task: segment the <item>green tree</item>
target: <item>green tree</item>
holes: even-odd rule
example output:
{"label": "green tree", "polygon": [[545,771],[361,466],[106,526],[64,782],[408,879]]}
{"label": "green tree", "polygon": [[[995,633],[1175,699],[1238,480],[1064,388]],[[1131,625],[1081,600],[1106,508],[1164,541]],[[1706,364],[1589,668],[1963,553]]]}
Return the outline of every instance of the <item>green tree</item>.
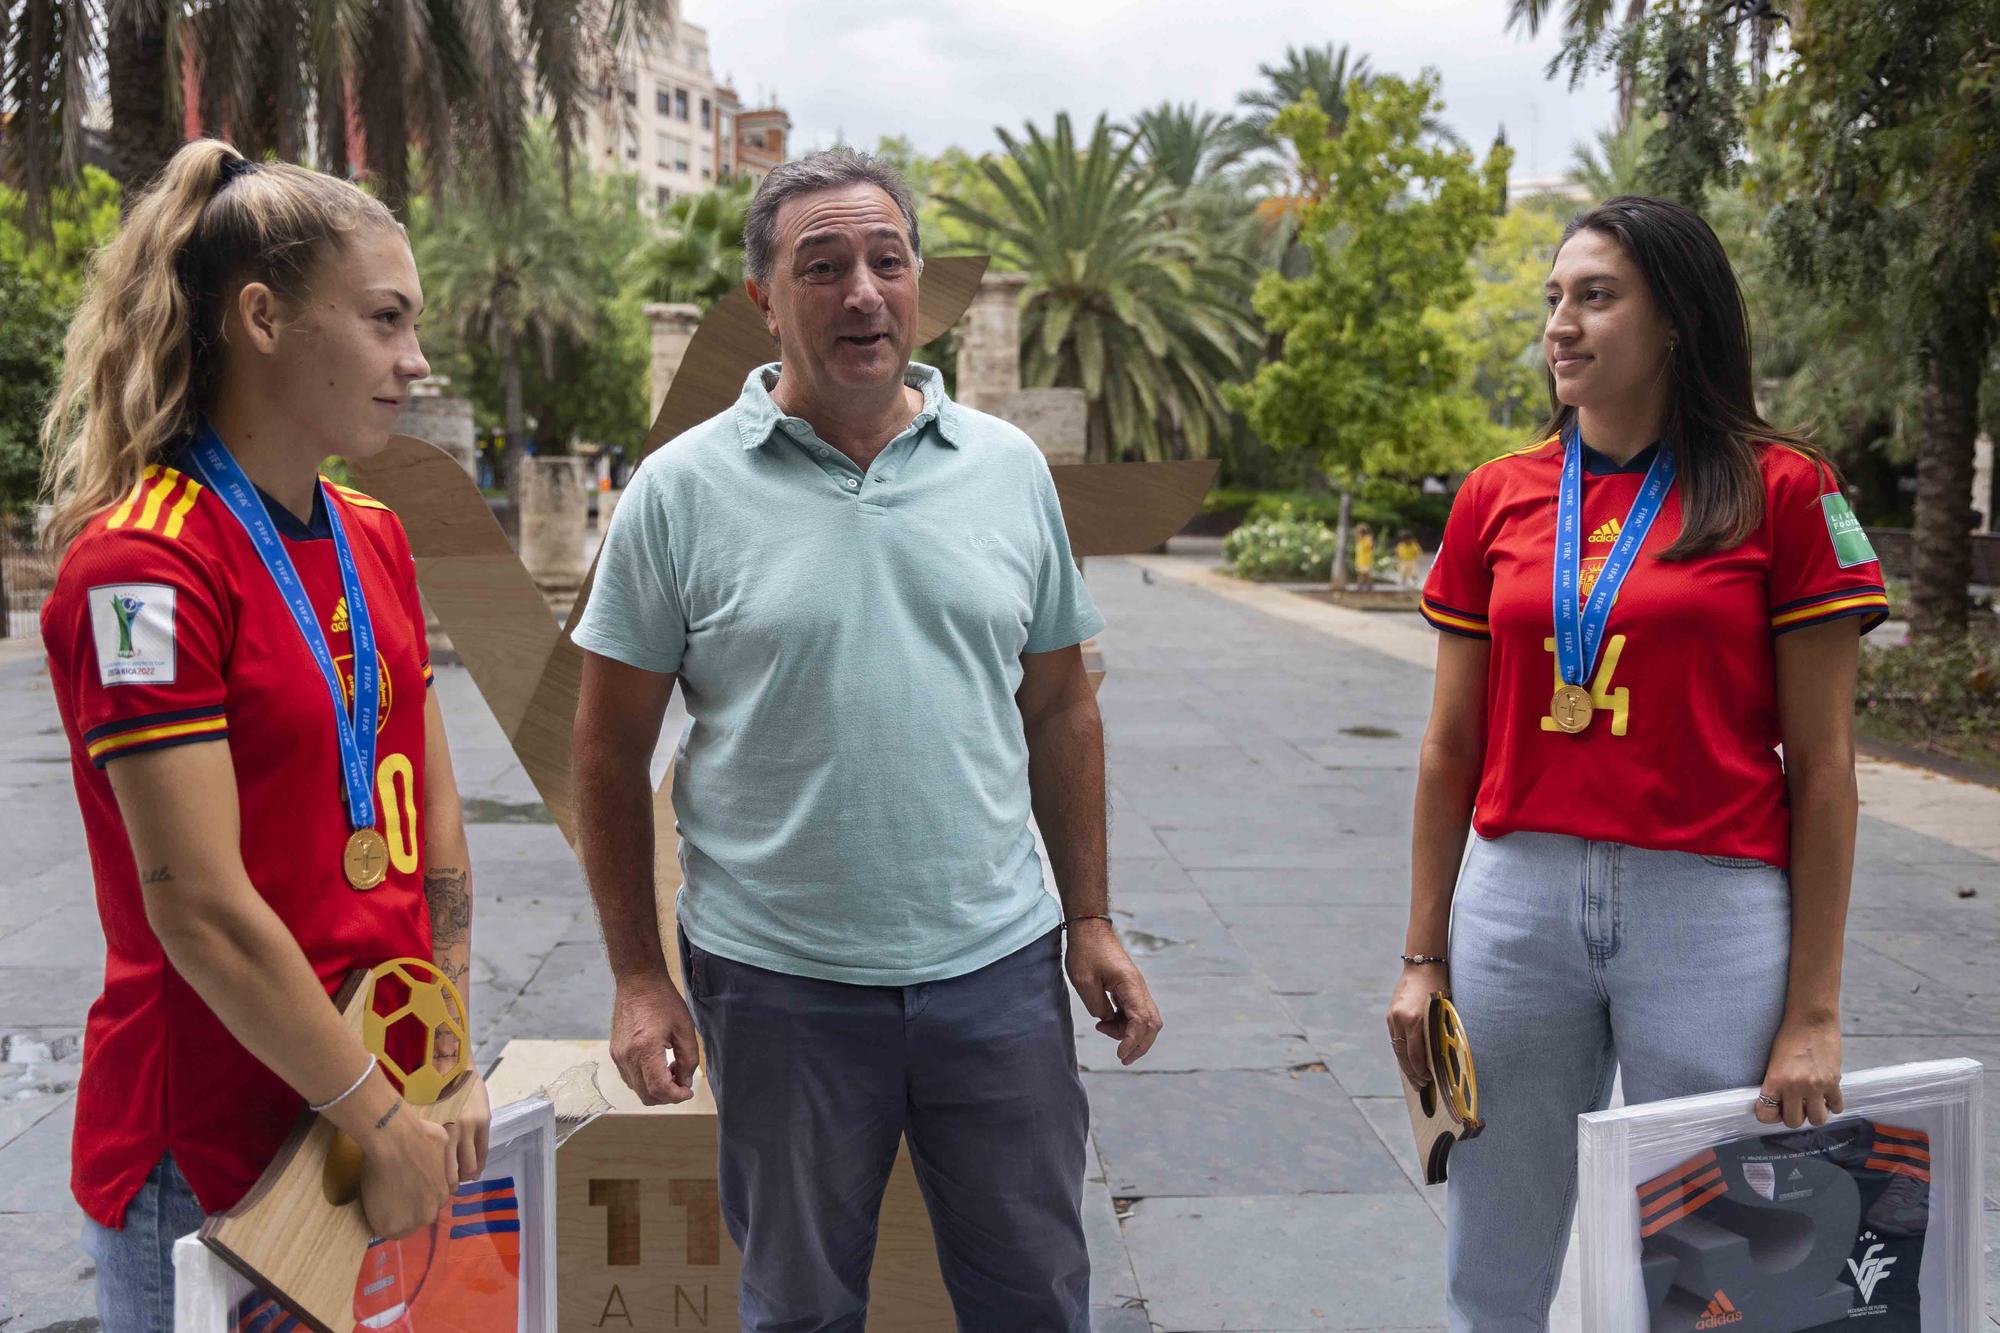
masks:
{"label": "green tree", "polygon": [[[426,200],[419,205],[412,227],[416,256],[434,315],[464,355],[482,349],[493,357],[499,376],[501,414],[508,442],[508,485],[514,491],[527,434],[526,380],[534,364],[551,376],[562,338],[585,339],[598,330],[601,291],[594,289],[589,234],[597,208],[568,209],[561,190],[552,133],[537,123],[523,146],[525,181],[509,201],[494,197],[440,215]],[[568,445],[567,437],[538,437],[538,448],[561,453]]]}
{"label": "green tree", "polygon": [[1251,148],[1235,130],[1235,122],[1229,115],[1204,110],[1194,103],[1175,104],[1164,102],[1137,113],[1123,131],[1138,147],[1138,158],[1153,175],[1183,191],[1209,184],[1236,166]]}
{"label": "green tree", "polygon": [[988,211],[959,196],[942,199],[945,214],[993,239],[996,253],[1030,277],[1022,302],[1023,379],[1031,385],[1082,388],[1088,404],[1088,455],[1092,461],[1205,455],[1229,416],[1221,385],[1244,374],[1257,332],[1240,303],[1254,272],[1241,256],[1219,251],[1204,236],[1173,221],[1171,188],[1132,168],[1133,143],[1118,144],[1109,122],[1101,116],[1085,144],[1077,143],[1068,115],[1062,112],[1049,136],[1030,124],[1023,139],[998,130],[1007,157],[980,163],[983,179],[1001,202]]}
{"label": "green tree", "polygon": [[1288,45],[1282,62],[1258,65],[1264,85],[1240,92],[1237,102],[1245,110],[1232,127],[1246,150],[1289,155],[1292,145],[1277,124],[1279,116],[1310,93],[1327,117],[1326,134],[1337,136],[1347,123],[1349,89],[1365,84],[1372,77],[1367,57],[1353,58],[1347,45],[1330,43],[1322,47],[1297,48]]}
{"label": "green tree", "polygon": [[1788,198],[1771,222],[1772,239],[1795,277],[1867,308],[1893,292],[1894,341],[1913,355],[1917,385],[1917,486],[1911,595],[1912,635],[1936,639],[1962,633],[1969,618],[1972,453],[1980,422],[1979,396],[2000,321],[2000,46],[2000,0],[1814,0],[1792,37],[1795,60],[1770,113],[1797,149]]}
{"label": "green tree", "polygon": [[693,303],[706,311],[743,281],[743,236],[753,189],[746,179],[698,194],[681,196],[671,202],[652,235],[633,254],[629,268],[648,300]]}
{"label": "green tree", "polygon": [[1473,257],[1474,282],[1468,297],[1454,309],[1431,309],[1425,316],[1449,338],[1454,356],[1470,367],[1469,389],[1485,404],[1489,421],[1513,438],[1522,439],[1547,412],[1547,384],[1542,338],[1546,315],[1543,291],[1564,223],[1554,212],[1538,207],[1516,207],[1500,218],[1491,236],[1480,244]]}
{"label": "green tree", "polygon": [[1436,76],[1428,73],[1414,83],[1384,75],[1350,91],[1346,131],[1330,137],[1328,115],[1310,95],[1282,114],[1275,128],[1292,143],[1307,169],[1330,185],[1323,199],[1304,210],[1302,239],[1312,258],[1309,272],[1294,280],[1269,272],[1258,283],[1254,304],[1271,333],[1282,338],[1282,353],[1232,393],[1259,434],[1275,447],[1305,450],[1345,493],[1364,475],[1417,478],[1462,467],[1492,451],[1499,435],[1468,383],[1472,368],[1465,350],[1429,312],[1454,312],[1473,288],[1471,255],[1496,229],[1492,203],[1511,154],[1497,145],[1481,167],[1467,151],[1442,144],[1424,128],[1436,109]]}

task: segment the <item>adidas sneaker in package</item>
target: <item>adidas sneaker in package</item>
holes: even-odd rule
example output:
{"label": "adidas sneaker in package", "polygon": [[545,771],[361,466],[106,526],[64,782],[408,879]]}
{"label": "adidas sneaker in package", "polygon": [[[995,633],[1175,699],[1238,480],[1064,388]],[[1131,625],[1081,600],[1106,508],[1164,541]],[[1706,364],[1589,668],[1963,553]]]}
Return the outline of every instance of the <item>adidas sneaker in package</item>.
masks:
{"label": "adidas sneaker in package", "polygon": [[1983,1321],[1981,1067],[1976,1061],[1957,1058],[1843,1074],[1844,1112],[1821,1127],[1765,1125],[1753,1115],[1754,1087],[1579,1116],[1579,1215],[1585,1328],[1640,1333],[1682,1333],[1726,1329],[1740,1333],[1962,1333]]}

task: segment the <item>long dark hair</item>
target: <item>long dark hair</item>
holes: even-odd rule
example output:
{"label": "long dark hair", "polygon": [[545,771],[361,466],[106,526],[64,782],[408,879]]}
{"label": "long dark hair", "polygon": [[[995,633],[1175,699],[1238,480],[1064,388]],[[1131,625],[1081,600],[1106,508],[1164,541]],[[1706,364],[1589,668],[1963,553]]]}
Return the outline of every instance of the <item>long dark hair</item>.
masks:
{"label": "long dark hair", "polygon": [[[1683,518],[1682,534],[1659,558],[1682,561],[1740,544],[1763,522],[1765,493],[1759,460],[1760,450],[1773,442],[1787,444],[1811,456],[1829,478],[1838,474],[1804,437],[1775,429],[1760,416],[1754,399],[1751,345],[1745,304],[1726,252],[1713,230],[1698,214],[1669,200],[1620,195],[1574,218],[1563,231],[1564,243],[1585,229],[1612,236],[1635,263],[1674,330],[1675,348],[1668,357],[1669,390],[1663,434],[1676,453]],[[1551,414],[1540,438],[1563,434],[1575,419],[1576,409],[1559,401],[1552,371],[1547,373]]]}

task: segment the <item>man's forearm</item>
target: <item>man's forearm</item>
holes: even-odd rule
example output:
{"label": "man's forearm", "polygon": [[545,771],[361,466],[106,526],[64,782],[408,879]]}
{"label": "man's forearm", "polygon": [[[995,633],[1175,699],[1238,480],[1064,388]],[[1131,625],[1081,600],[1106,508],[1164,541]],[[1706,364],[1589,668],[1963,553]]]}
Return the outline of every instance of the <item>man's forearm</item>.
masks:
{"label": "man's forearm", "polygon": [[653,801],[646,760],[587,747],[580,750],[574,772],[578,842],[613,976],[616,981],[662,979],[668,975],[655,907]]}
{"label": "man's forearm", "polygon": [[1088,696],[1026,724],[1025,732],[1029,754],[1029,776],[1032,806],[1049,855],[1066,919],[1108,912],[1107,811],[1102,723],[1094,698]]}

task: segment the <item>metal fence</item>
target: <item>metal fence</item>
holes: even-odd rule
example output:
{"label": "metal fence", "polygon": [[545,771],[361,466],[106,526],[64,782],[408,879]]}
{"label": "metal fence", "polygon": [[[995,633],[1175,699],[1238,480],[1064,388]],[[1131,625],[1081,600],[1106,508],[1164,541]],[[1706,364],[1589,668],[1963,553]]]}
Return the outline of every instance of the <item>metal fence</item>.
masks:
{"label": "metal fence", "polygon": [[32,519],[25,516],[0,515],[0,608],[4,608],[4,616],[0,616],[0,638],[32,638],[39,633],[39,617],[42,606],[53,589],[57,559],[55,554],[41,551],[35,544]]}

